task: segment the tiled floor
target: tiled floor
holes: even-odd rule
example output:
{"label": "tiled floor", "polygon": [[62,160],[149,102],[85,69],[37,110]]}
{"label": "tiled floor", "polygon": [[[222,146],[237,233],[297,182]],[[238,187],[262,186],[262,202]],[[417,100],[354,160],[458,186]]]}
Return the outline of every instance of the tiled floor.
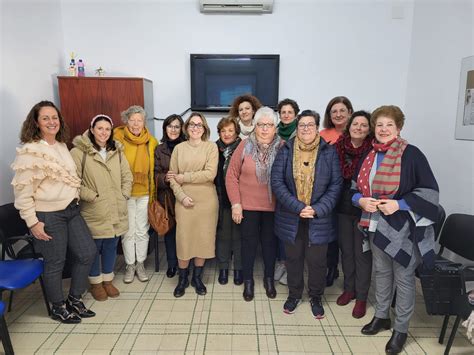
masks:
{"label": "tiled floor", "polygon": [[[323,304],[326,311],[325,320],[312,319],[307,298],[299,307],[294,315],[287,315],[282,312],[282,307],[287,295],[286,286],[277,285],[278,297],[272,301],[266,298],[260,278],[262,274],[261,265],[256,268],[256,296],[254,301],[247,303],[242,298],[242,286],[235,286],[231,282],[224,286],[217,284],[216,262],[209,262],[206,268],[204,280],[208,289],[207,296],[197,296],[191,286],[184,296],[178,300],[171,295],[178,278],[168,279],[164,274],[166,262],[161,258],[161,271],[154,274],[152,256],[149,257],[147,269],[151,277],[149,283],[142,283],[137,280],[128,285],[122,284],[123,260],[120,256],[117,265],[117,285],[121,292],[120,298],[103,302],[95,302],[88,293],[85,298],[87,304],[97,313],[96,317],[88,319],[77,325],[63,325],[47,318],[44,304],[37,284],[16,293],[12,312],[6,316],[16,354],[213,354],[384,354],[384,347],[391,334],[388,330],[375,336],[365,336],[360,333],[361,327],[370,320],[373,314],[372,305],[365,317],[358,320],[351,317],[353,303],[345,307],[337,306],[335,301],[341,291],[342,279],[338,279],[334,286],[326,290]],[[412,319],[404,354],[442,354],[445,348],[437,342],[442,318],[429,316],[425,312],[422,295],[418,289],[415,313]],[[474,347],[467,341],[462,327],[455,340],[450,354],[474,354]],[[372,293],[369,302],[373,303]]]}

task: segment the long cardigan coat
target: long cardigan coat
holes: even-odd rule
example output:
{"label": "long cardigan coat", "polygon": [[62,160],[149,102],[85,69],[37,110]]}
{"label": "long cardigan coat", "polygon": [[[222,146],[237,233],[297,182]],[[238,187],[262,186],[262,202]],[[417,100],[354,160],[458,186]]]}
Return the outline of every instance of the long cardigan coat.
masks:
{"label": "long cardigan coat", "polygon": [[[117,149],[107,151],[105,162],[93,146],[86,132],[82,135],[74,138],[73,143],[75,147],[71,150],[71,154],[76,164],[78,174],[82,179],[82,184],[80,189],[81,209],[81,214],[85,220],[94,238],[110,238],[122,235],[128,230],[128,215],[126,199],[130,198],[133,178],[128,162],[123,153],[123,145],[119,142],[115,142]],[[81,168],[84,160],[84,169]]]}
{"label": "long cardigan coat", "polygon": [[[316,164],[314,182],[311,199],[311,207],[317,212],[315,218],[309,220],[309,243],[315,245],[326,244],[336,239],[335,222],[335,208],[341,192],[343,180],[341,175],[339,161],[335,148],[321,139]],[[293,168],[294,138],[291,138],[279,151],[273,165],[271,178],[272,190],[277,200],[275,214],[275,233],[282,241],[294,243],[298,229],[300,219],[299,214],[306,205],[297,198],[296,186],[293,175]]]}

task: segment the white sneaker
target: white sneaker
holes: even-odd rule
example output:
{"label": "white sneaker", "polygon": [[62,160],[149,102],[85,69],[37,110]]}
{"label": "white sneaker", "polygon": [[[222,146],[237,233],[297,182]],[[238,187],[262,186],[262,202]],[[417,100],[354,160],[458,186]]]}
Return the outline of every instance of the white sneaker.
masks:
{"label": "white sneaker", "polygon": [[123,280],[124,283],[129,283],[133,282],[135,274],[135,265],[133,264],[127,264]]}
{"label": "white sneaker", "polygon": [[136,273],[138,278],[141,282],[145,282],[149,280],[148,276],[147,276],[145,268],[143,263],[141,263],[137,262],[136,267]]}
{"label": "white sneaker", "polygon": [[283,285],[287,285],[288,284],[287,277],[287,272],[285,271],[283,275],[279,280],[279,283]]}
{"label": "white sneaker", "polygon": [[284,263],[282,262],[277,262],[275,268],[274,276],[274,280],[276,281],[280,280],[284,273],[285,274],[286,272],[286,267]]}

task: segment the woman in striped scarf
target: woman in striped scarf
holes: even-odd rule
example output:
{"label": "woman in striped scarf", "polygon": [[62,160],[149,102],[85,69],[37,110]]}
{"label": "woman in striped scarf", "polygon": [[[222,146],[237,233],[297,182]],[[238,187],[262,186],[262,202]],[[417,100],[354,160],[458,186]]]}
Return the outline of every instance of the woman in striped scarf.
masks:
{"label": "woman in striped scarf", "polygon": [[434,262],[434,237],[433,224],[437,221],[439,191],[437,183],[427,160],[421,151],[401,138],[400,134],[405,118],[403,112],[396,106],[381,106],[372,113],[371,124],[375,133],[373,148],[362,162],[356,181],[357,190],[351,201],[362,209],[360,228],[369,235],[373,258],[375,293],[375,315],[371,322],[364,326],[361,331],[366,335],[373,335],[382,330],[391,329],[390,308],[394,290],[397,292],[394,323],[392,335],[385,348],[387,354],[397,354],[401,352],[406,341],[409,323],[414,310],[415,300],[415,270],[420,263],[428,265]]}

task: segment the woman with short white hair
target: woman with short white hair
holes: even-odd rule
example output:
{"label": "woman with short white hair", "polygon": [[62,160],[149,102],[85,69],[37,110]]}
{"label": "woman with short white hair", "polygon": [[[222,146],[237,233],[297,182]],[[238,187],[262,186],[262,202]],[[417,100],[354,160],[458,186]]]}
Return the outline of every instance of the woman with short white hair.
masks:
{"label": "woman with short white hair", "polygon": [[124,278],[124,283],[130,283],[134,280],[135,272],[140,281],[144,282],[149,280],[144,265],[147,255],[149,239],[148,206],[150,199],[155,196],[154,172],[154,152],[158,142],[149,131],[145,125],[146,113],[142,107],[138,106],[132,106],[122,113],[122,120],[126,125],[118,127],[114,130],[114,138],[124,145],[124,153],[133,175],[133,182],[131,196],[127,203],[128,208],[129,228],[128,232],[122,236],[122,244],[126,266]]}
{"label": "woman with short white hair", "polygon": [[268,107],[259,108],[254,116],[255,131],[250,134],[249,138],[241,142],[232,156],[226,176],[226,189],[232,208],[232,218],[234,222],[241,225],[242,251],[242,261],[244,285],[243,297],[245,301],[251,301],[254,297],[254,285],[253,272],[257,246],[259,239],[261,243],[264,263],[264,286],[268,298],[276,298],[276,291],[274,285],[274,272],[277,242],[273,231],[274,223],[275,198],[271,190],[270,179],[272,165],[278,151],[284,141],[276,133],[277,117],[274,111]]}

